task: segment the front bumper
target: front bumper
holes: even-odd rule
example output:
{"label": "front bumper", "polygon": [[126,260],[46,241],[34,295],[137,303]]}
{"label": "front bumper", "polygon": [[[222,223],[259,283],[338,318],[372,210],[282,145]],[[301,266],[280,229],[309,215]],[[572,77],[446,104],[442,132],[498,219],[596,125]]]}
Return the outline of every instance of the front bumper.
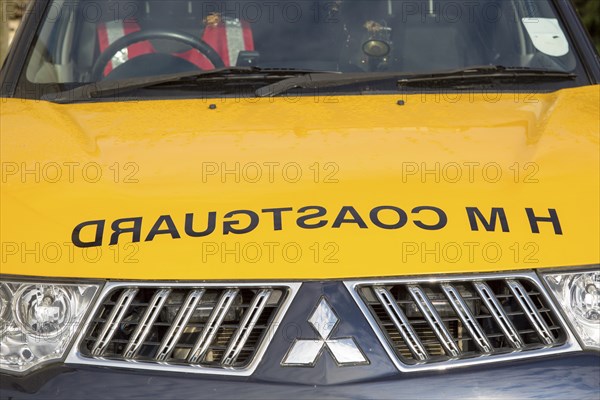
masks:
{"label": "front bumper", "polygon": [[64,366],[43,369],[26,377],[19,378],[1,375],[0,394],[1,399],[98,399],[102,398],[125,399],[149,398],[162,399],[170,398],[185,399],[278,399],[282,398],[391,399],[431,399],[435,398],[458,399],[475,398],[480,399],[503,398],[536,399],[598,399],[600,392],[600,354],[581,352],[540,358],[473,367],[458,368],[447,371],[416,373],[394,373],[378,380],[352,381],[340,384],[314,384],[291,383],[294,379],[294,374],[291,370],[288,383],[271,382],[260,377],[260,372],[249,378],[217,377],[170,373],[146,372],[96,367],[83,367],[71,368]]}

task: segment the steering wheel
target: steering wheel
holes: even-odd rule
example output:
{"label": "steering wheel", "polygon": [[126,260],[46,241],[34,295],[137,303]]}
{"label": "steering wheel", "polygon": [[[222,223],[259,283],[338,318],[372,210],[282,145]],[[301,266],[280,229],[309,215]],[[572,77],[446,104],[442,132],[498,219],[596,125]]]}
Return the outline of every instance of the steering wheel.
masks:
{"label": "steering wheel", "polygon": [[[187,45],[197,50],[207,58],[212,63],[215,68],[224,68],[225,65],[219,54],[209,45],[204,41],[184,32],[159,29],[150,29],[135,32],[131,34],[124,36],[115,41],[105,49],[95,62],[92,69],[92,78],[97,81],[102,80],[105,67],[120,50],[124,49],[133,44],[148,40],[158,39],[178,41]],[[169,56],[178,59],[180,58],[169,54]]]}

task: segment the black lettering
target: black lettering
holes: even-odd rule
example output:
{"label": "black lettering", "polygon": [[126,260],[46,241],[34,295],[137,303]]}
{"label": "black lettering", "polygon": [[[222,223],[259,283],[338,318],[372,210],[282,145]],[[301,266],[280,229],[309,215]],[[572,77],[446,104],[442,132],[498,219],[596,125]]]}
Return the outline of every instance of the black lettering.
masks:
{"label": "black lettering", "polygon": [[282,212],[287,211],[293,211],[293,208],[289,207],[285,208],[281,208],[263,209],[262,212],[265,213],[273,213],[274,230],[277,231],[282,230]]}
{"label": "black lettering", "polygon": [[204,237],[209,235],[213,233],[215,229],[216,225],[216,212],[209,212],[208,217],[208,226],[204,231],[200,232],[195,231],[193,227],[194,214],[190,213],[186,214],[185,221],[185,232],[188,236],[193,237]]}
{"label": "black lettering", "polygon": [[[340,228],[342,223],[353,223],[357,224],[360,228],[364,229],[368,228],[366,224],[354,207],[350,206],[344,206],[340,211],[334,222],[332,226],[334,228]],[[349,213],[353,217],[349,219],[346,219],[345,216]]]}
{"label": "black lettering", "polygon": [[[114,245],[118,244],[119,236],[125,233],[132,233],[132,243],[140,242],[141,231],[142,221],[142,217],[138,217],[134,218],[128,218],[116,220],[111,224],[111,228],[113,231],[111,238],[110,245]],[[133,226],[126,228],[121,227],[121,225],[126,223],[133,223]]]}
{"label": "black lettering", "polygon": [[[74,245],[81,248],[85,248],[98,246],[102,246],[103,235],[105,226],[105,220],[98,220],[94,221],[83,222],[75,227],[72,233],[72,241]],[[81,239],[81,231],[88,226],[96,226],[95,238],[93,242],[83,242]]]}
{"label": "black lettering", "polygon": [[532,233],[540,234],[538,222],[551,222],[553,226],[554,231],[556,235],[561,235],[563,234],[559,219],[557,213],[556,209],[548,209],[550,217],[539,217],[535,215],[532,208],[526,208],[526,211]]}
{"label": "black lettering", "polygon": [[448,221],[447,216],[445,212],[439,208],[431,206],[421,206],[419,207],[415,207],[411,212],[414,214],[418,214],[422,211],[431,211],[435,212],[438,216],[438,223],[432,225],[428,225],[418,220],[412,222],[418,227],[425,230],[441,230],[446,226]]}
{"label": "black lettering", "polygon": [[304,213],[308,211],[314,210],[317,212],[310,214],[301,216],[297,219],[297,223],[298,227],[305,229],[314,229],[321,228],[327,225],[328,221],[326,220],[320,220],[313,224],[307,224],[306,222],[312,219],[326,216],[327,211],[324,207],[318,206],[308,206],[299,208],[298,213]]}
{"label": "black lettering", "polygon": [[250,217],[249,225],[245,228],[241,229],[236,229],[232,227],[240,224],[240,220],[228,221],[223,221],[223,234],[228,235],[229,233],[238,234],[243,234],[248,233],[254,230],[258,226],[259,220],[259,216],[255,212],[248,210],[238,210],[227,213],[224,217],[227,218],[231,218],[237,215],[246,215]]}
{"label": "black lettering", "polygon": [[503,232],[509,232],[509,228],[508,223],[505,212],[503,208],[492,208],[489,223],[485,218],[481,211],[476,207],[467,207],[466,210],[468,215],[470,226],[472,231],[479,231],[478,220],[482,223],[486,231],[496,231],[496,223],[498,219],[499,221]]}
{"label": "black lettering", "polygon": [[[145,241],[153,241],[156,235],[166,234],[170,234],[173,239],[179,239],[180,235],[170,215],[164,215],[159,217],[146,238]],[[168,228],[165,229],[160,229],[164,222]]]}
{"label": "black lettering", "polygon": [[[370,220],[378,227],[385,229],[399,229],[406,225],[408,219],[407,215],[405,211],[397,207],[391,206],[380,206],[371,210],[370,215]],[[387,224],[383,222],[379,219],[379,212],[384,210],[389,210],[397,213],[398,217],[398,221],[394,224]]]}

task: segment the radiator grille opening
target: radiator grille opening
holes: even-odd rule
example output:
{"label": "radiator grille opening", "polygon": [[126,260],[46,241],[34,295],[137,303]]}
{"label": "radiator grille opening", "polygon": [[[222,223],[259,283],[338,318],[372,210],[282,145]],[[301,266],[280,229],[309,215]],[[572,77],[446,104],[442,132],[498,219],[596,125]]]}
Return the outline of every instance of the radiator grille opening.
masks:
{"label": "radiator grille opening", "polygon": [[117,287],[106,295],[93,317],[80,345],[81,356],[118,361],[145,363],[157,363],[214,368],[243,369],[248,367],[269,331],[276,315],[288,295],[289,288],[283,287]]}
{"label": "radiator grille opening", "polygon": [[401,362],[408,365],[426,364],[485,356],[489,357],[516,352],[527,352],[564,345],[568,335],[534,280],[524,278],[506,279],[478,279],[458,281],[446,281],[406,282],[391,284],[365,284],[357,286],[358,293]]}

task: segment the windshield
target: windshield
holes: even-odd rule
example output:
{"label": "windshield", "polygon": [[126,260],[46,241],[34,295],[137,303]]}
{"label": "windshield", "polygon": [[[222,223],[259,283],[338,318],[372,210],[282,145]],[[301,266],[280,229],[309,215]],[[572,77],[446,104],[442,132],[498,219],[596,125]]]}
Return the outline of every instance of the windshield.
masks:
{"label": "windshield", "polygon": [[[252,67],[303,72],[314,71],[343,74],[422,73],[445,71],[487,65],[566,72],[584,75],[566,29],[549,0],[334,0],[269,1],[137,0],[52,0],[49,5],[21,79],[25,84],[43,87],[37,93],[66,90],[90,83],[210,70]],[[580,84],[581,80],[572,82],[559,82],[562,86]],[[381,90],[383,85],[375,85],[368,90]]]}

